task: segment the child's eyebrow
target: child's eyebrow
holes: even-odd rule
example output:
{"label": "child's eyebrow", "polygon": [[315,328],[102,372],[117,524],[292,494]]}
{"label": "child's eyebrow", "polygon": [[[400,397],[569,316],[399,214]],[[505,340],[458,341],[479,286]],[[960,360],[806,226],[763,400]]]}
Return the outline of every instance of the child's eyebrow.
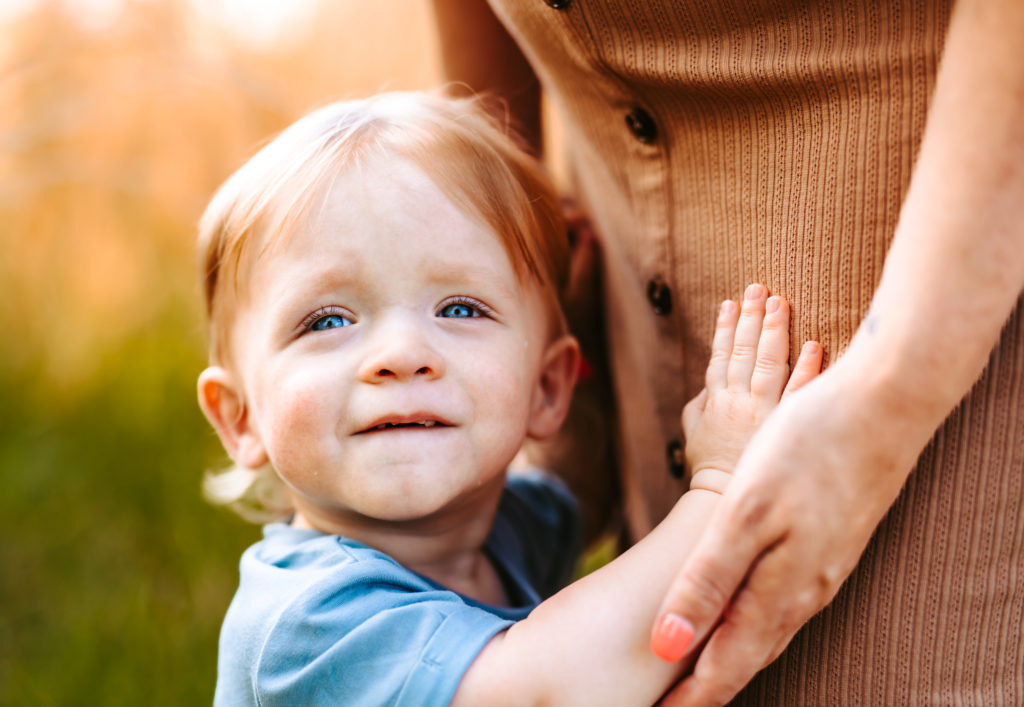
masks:
{"label": "child's eyebrow", "polygon": [[342,268],[332,265],[318,263],[289,273],[287,277],[281,279],[274,283],[272,297],[281,300],[287,300],[294,296],[306,297],[312,294],[327,293],[344,287],[359,280],[363,269],[356,260]]}
{"label": "child's eyebrow", "polygon": [[433,284],[455,286],[468,285],[472,287],[486,287],[490,289],[497,289],[502,296],[513,297],[518,296],[519,283],[513,272],[513,278],[510,282],[506,271],[474,262],[446,261],[443,265],[432,270],[429,279]]}

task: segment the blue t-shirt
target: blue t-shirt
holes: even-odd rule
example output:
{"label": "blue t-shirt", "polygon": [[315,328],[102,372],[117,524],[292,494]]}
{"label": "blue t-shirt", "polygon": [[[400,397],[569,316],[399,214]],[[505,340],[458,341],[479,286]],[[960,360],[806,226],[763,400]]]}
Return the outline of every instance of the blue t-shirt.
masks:
{"label": "blue t-shirt", "polygon": [[400,565],[389,556],[348,538],[276,523],[264,527],[264,539],[244,552],[240,567],[240,585],[225,618],[221,633],[215,705],[447,705],[466,670],[484,645],[496,634],[527,615],[542,600],[566,584],[577,559],[581,536],[577,505],[562,484],[540,470],[509,476],[485,550],[500,575],[513,608],[493,607],[460,595]]}

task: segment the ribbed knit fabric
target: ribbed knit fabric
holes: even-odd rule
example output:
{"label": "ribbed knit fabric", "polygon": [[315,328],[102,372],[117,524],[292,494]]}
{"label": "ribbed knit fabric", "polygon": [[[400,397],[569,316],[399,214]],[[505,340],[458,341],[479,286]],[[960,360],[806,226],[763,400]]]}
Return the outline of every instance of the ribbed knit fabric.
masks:
{"label": "ribbed knit fabric", "polygon": [[[846,346],[872,298],[916,159],[950,12],[949,3],[920,0],[821,0],[814,2],[727,0],[572,0],[560,11],[539,0],[491,0],[497,12],[520,43],[565,119],[567,142],[581,200],[603,236],[607,251],[607,320],[618,401],[625,500],[633,534],[642,535],[663,516],[686,485],[669,474],[666,448],[679,434],[680,408],[701,386],[718,304],[757,280],[792,302],[794,355],[803,339],[818,339],[832,356]],[[738,702],[754,704],[1024,704],[1024,337],[1024,309],[1019,301],[984,376],[936,435],[850,580],[832,604],[797,635],[789,649],[742,694]],[[656,314],[647,297],[651,282],[663,282],[671,291],[671,311]],[[634,129],[639,107],[651,118],[654,129]]]}

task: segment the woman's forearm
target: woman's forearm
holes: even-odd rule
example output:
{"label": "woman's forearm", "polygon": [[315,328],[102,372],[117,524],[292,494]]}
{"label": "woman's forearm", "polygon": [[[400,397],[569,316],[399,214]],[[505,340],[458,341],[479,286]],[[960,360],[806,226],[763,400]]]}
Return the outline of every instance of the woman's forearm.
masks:
{"label": "woman's forearm", "polygon": [[527,140],[536,155],[542,154],[540,86],[532,69],[515,42],[495,16],[485,0],[433,0],[444,77],[455,93],[484,94],[499,100],[494,106],[498,119],[509,119],[514,128]]}
{"label": "woman's forearm", "polygon": [[1024,53],[1024,5],[1017,0],[960,3],[955,11],[919,157],[897,229],[870,312],[848,349],[848,356],[862,368],[876,368],[874,380],[889,402],[907,407],[927,438],[977,379],[1024,284]]}

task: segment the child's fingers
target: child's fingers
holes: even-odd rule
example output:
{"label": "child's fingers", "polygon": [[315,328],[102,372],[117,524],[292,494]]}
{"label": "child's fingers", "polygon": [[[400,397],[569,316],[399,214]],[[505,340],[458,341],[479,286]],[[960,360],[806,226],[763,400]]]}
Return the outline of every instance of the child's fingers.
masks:
{"label": "child's fingers", "polygon": [[750,381],[750,392],[756,396],[769,400],[774,405],[779,399],[788,376],[789,337],[788,332],[790,315],[788,303],[783,297],[773,296],[766,301],[764,319],[757,347],[755,362]]}
{"label": "child's fingers", "polygon": [[734,301],[726,300],[721,305],[712,344],[711,354],[705,380],[706,389],[720,389],[725,387],[728,367],[731,354],[739,309]]}
{"label": "child's fingers", "polygon": [[747,287],[742,304],[726,374],[727,386],[730,390],[748,391],[754,366],[758,342],[761,332],[767,294],[765,286],[755,283]]}
{"label": "child's fingers", "polygon": [[823,359],[823,349],[817,341],[806,341],[803,346],[797,361],[794,365],[791,375],[783,393],[783,397],[794,392],[812,380],[820,373]]}
{"label": "child's fingers", "polygon": [[689,440],[699,421],[707,403],[708,395],[708,390],[705,388],[684,406],[681,419],[684,437]]}

